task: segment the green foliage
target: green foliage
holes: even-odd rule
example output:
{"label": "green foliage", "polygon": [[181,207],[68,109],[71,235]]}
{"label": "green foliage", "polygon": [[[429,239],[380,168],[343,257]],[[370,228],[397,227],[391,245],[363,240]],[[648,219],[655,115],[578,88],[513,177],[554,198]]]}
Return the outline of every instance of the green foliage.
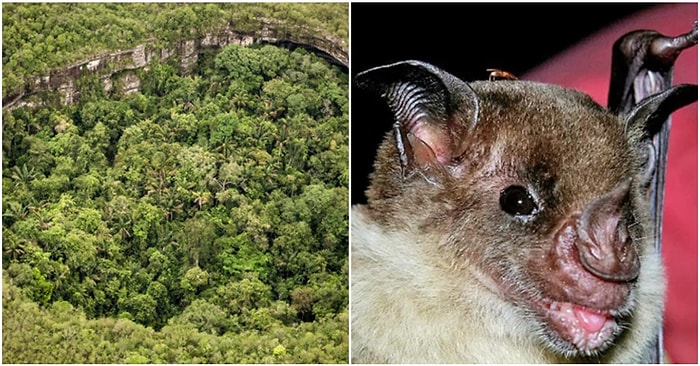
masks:
{"label": "green foliage", "polygon": [[[172,65],[152,65],[138,73],[142,81],[141,93],[124,96],[87,92],[76,105],[64,107],[20,108],[3,113],[3,362],[40,363],[342,363],[347,362],[348,244],[348,128],[347,75],[304,50],[289,51],[268,45],[248,48],[231,46],[198,65],[192,75],[181,75]],[[93,6],[126,17],[126,8],[155,16],[157,27],[171,29],[175,38],[202,31],[204,17],[228,19],[230,9],[249,9],[234,18],[251,22],[268,10],[285,19],[297,19],[310,11],[330,17],[319,4],[299,4],[299,11],[285,13],[290,4],[201,4],[189,8],[171,4],[105,4]],[[3,4],[4,36],[11,40],[5,46],[23,48],[16,39],[37,37],[51,25],[46,11],[62,10],[67,20],[77,17],[87,22],[82,26],[68,24],[56,52],[75,52],[76,35],[97,31],[96,40],[112,48],[103,20],[86,17],[80,4]],[[134,41],[152,32],[147,22],[133,23],[133,19],[112,19],[116,30],[128,22],[135,30],[120,34]],[[3,46],[3,63],[16,59]],[[21,24],[14,19],[21,14],[27,21]]]}
{"label": "green foliage", "polygon": [[124,50],[155,39],[162,45],[171,45],[182,39],[191,39],[230,24],[242,31],[260,30],[263,19],[273,22],[279,22],[284,29],[293,27],[298,33],[307,29],[311,32],[320,30],[340,40],[348,40],[348,5],[344,3],[226,3],[204,4],[152,3],[49,3],[43,4],[3,3],[3,51],[2,55],[3,73],[3,97],[18,94],[24,84],[34,77],[48,74],[51,70],[115,50]]}
{"label": "green foliage", "polygon": [[243,329],[220,307],[200,298],[194,302],[159,331],[144,327],[130,320],[109,318],[88,319],[82,311],[65,301],[56,301],[47,309],[30,301],[14,283],[7,281],[6,271],[3,275],[3,363],[34,363],[38,361],[46,363],[297,363],[336,363],[347,362],[348,319],[345,311],[316,322],[289,326],[283,324],[275,318],[272,308],[258,308],[249,320],[265,331]]}

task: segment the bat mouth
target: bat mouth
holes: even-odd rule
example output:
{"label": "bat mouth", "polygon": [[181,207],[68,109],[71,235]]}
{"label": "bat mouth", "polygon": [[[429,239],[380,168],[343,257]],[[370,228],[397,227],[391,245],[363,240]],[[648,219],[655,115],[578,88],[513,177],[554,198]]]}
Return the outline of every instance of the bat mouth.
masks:
{"label": "bat mouth", "polygon": [[622,328],[619,324],[619,319],[615,314],[619,313],[615,310],[604,310],[594,309],[578,304],[543,299],[536,302],[539,314],[543,319],[548,329],[548,338],[558,350],[569,357],[578,356],[593,356],[602,352],[612,345],[614,340],[619,334]]}

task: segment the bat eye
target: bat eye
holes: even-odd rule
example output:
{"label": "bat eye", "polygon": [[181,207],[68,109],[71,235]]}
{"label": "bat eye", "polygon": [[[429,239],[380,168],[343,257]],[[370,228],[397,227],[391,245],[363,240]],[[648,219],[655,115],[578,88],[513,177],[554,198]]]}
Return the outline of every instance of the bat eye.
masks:
{"label": "bat eye", "polygon": [[522,215],[533,215],[537,209],[537,206],[534,200],[525,187],[514,185],[506,188],[501,192],[499,201],[501,209],[505,212],[513,216]]}

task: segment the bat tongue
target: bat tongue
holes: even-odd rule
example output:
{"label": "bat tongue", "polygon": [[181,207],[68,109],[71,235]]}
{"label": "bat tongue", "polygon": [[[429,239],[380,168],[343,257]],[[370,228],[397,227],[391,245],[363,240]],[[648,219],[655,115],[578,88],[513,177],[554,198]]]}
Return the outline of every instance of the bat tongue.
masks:
{"label": "bat tongue", "polygon": [[602,329],[608,319],[606,315],[578,306],[574,306],[573,312],[583,328],[589,332],[594,333]]}

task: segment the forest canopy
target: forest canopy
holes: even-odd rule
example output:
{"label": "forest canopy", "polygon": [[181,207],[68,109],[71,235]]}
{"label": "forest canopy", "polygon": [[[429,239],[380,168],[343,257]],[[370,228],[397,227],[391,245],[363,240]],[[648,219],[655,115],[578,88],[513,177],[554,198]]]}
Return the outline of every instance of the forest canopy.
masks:
{"label": "forest canopy", "polygon": [[[140,92],[124,95],[114,91],[106,92],[96,76],[86,76],[80,82],[81,98],[73,105],[3,110],[3,363],[200,363],[346,363],[348,359],[348,75],[307,51],[257,45],[252,47],[230,46],[200,55],[194,74],[183,74],[174,60],[135,71],[141,82]],[[130,32],[134,43],[154,31],[145,27],[144,17],[167,14],[175,4],[92,4],[109,18],[92,21],[107,24],[115,17],[117,31]],[[40,17],[75,4],[12,4],[3,4],[3,40],[36,37]],[[325,8],[320,4],[253,4],[247,11],[283,11],[286,6],[299,5],[285,15],[293,20],[311,10],[319,16],[306,19],[342,32],[348,27],[326,23],[323,14],[334,14],[335,3]],[[191,28],[204,27],[207,11],[244,16],[229,9],[243,4],[201,4],[183,7],[198,15]],[[105,35],[83,51],[76,51],[81,36],[67,39],[66,54],[122,47]],[[60,11],[62,17],[91,16],[78,7]],[[59,57],[44,65],[53,68],[69,58]],[[18,11],[29,22],[7,21]],[[10,61],[3,46],[3,65]],[[166,23],[154,28],[168,33]],[[51,55],[48,49],[35,54]]]}

